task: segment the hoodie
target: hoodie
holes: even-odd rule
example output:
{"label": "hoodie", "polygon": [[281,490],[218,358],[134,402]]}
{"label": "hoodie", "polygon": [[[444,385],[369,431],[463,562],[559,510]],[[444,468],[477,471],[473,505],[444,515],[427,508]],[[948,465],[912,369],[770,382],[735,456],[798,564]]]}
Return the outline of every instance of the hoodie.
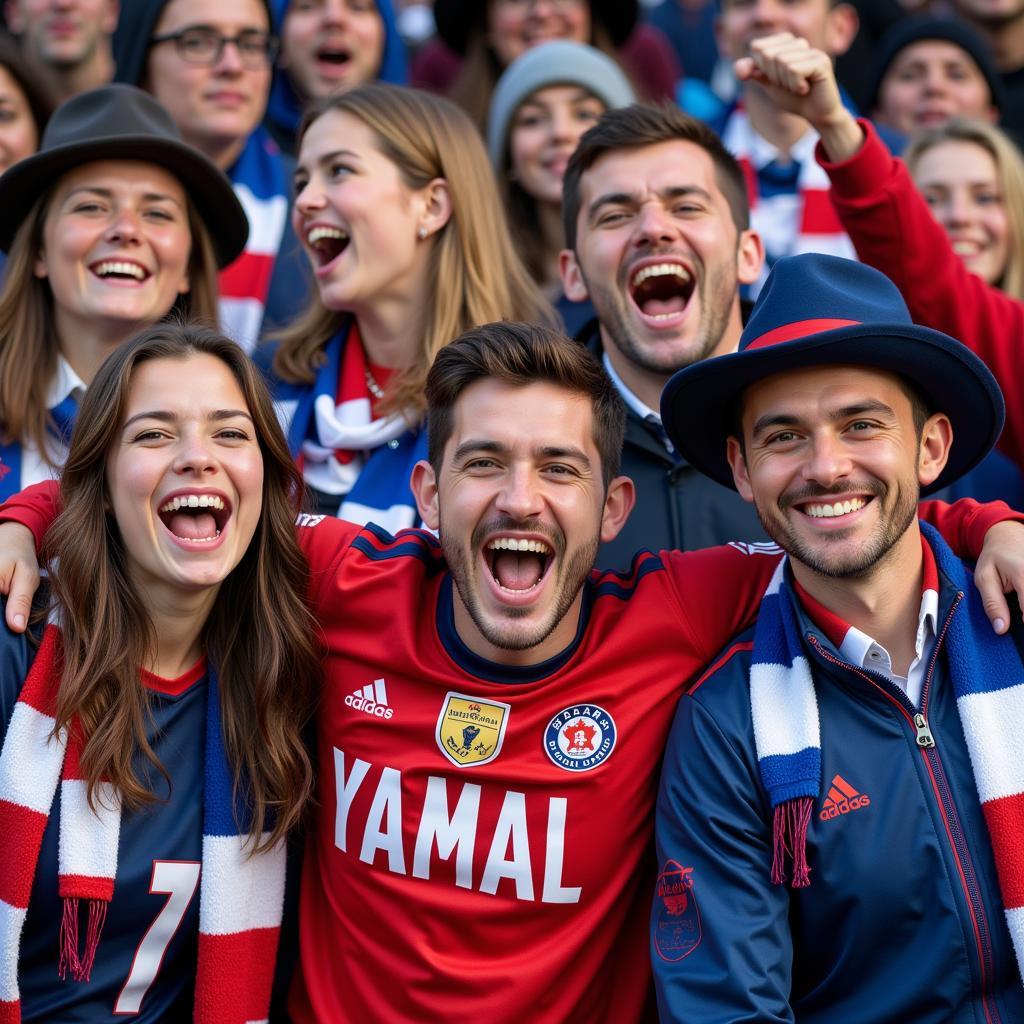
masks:
{"label": "hoodie", "polygon": [[[284,151],[294,155],[296,148],[296,135],[302,118],[304,102],[296,93],[286,70],[279,67],[275,69],[266,119],[271,133]],[[384,49],[376,80],[404,86],[408,81],[407,54],[400,34],[391,0],[376,0],[376,6],[384,26]],[[283,22],[292,0],[270,0],[273,31],[281,35]]]}

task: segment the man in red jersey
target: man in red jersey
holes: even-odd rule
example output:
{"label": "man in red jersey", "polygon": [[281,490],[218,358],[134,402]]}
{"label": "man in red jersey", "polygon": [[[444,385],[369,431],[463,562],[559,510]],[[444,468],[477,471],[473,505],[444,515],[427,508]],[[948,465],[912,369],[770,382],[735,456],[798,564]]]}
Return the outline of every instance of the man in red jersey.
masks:
{"label": "man in red jersey", "polygon": [[[428,380],[430,462],[418,464],[413,482],[424,522],[439,534],[406,530],[394,537],[329,518],[303,516],[298,531],[312,568],[310,600],[323,629],[325,682],[317,717],[318,813],[307,842],[300,902],[300,965],[288,1008],[295,1021],[421,1024],[469,1012],[492,1023],[587,1021],[632,1024],[651,1011],[646,929],[653,873],[652,820],[660,757],[677,700],[686,685],[755,613],[778,559],[777,549],[742,544],[701,552],[640,553],[628,573],[595,573],[590,570],[596,545],[620,528],[633,502],[632,484],[617,473],[623,416],[619,394],[593,357],[557,333],[535,326],[502,323],[476,328],[440,351]],[[970,505],[932,511],[960,552],[977,555],[984,527],[1006,515]],[[0,534],[0,580],[6,574]]]}

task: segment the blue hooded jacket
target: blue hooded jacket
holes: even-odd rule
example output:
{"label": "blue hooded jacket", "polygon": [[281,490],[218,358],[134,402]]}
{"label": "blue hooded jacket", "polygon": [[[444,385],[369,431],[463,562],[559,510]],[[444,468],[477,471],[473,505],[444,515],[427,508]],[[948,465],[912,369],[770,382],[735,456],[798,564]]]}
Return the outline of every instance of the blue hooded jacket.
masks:
{"label": "blue hooded jacket", "polygon": [[[295,138],[303,113],[303,102],[296,93],[285,69],[276,67],[268,106],[266,120],[278,144],[287,152],[295,154]],[[384,47],[377,80],[404,86],[408,81],[408,63],[405,47],[397,28],[397,23],[391,0],[374,0],[384,27]],[[292,0],[270,0],[273,32],[280,36],[284,19]]]}

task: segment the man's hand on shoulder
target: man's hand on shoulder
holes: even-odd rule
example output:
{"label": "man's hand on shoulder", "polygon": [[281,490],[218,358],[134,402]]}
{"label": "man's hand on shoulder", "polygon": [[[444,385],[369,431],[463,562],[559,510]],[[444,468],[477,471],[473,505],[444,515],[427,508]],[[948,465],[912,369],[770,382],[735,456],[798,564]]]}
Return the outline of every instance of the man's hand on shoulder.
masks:
{"label": "man's hand on shoulder", "polygon": [[737,60],[733,66],[739,80],[753,82],[761,86],[781,109],[805,118],[819,134],[829,159],[834,162],[841,162],[853,156],[863,144],[863,131],[853,116],[843,105],[830,56],[823,51],[812,47],[807,41],[788,32],[784,32],[754,40],[750,46],[750,56]]}

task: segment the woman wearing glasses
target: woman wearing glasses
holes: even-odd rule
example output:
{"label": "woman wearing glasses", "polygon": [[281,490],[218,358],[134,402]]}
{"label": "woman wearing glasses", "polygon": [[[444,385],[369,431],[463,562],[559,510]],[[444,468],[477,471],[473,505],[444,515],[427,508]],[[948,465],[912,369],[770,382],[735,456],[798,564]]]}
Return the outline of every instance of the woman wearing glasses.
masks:
{"label": "woman wearing glasses", "polygon": [[269,94],[276,44],[271,34],[269,10],[264,0],[134,0],[123,5],[114,41],[116,80],[146,88],[168,109],[183,138],[228,175],[246,211],[251,227],[247,249],[220,276],[220,316],[223,329],[245,348],[252,349],[264,325],[278,325],[290,319],[310,287],[298,246],[287,225],[292,166],[262,125]]}

